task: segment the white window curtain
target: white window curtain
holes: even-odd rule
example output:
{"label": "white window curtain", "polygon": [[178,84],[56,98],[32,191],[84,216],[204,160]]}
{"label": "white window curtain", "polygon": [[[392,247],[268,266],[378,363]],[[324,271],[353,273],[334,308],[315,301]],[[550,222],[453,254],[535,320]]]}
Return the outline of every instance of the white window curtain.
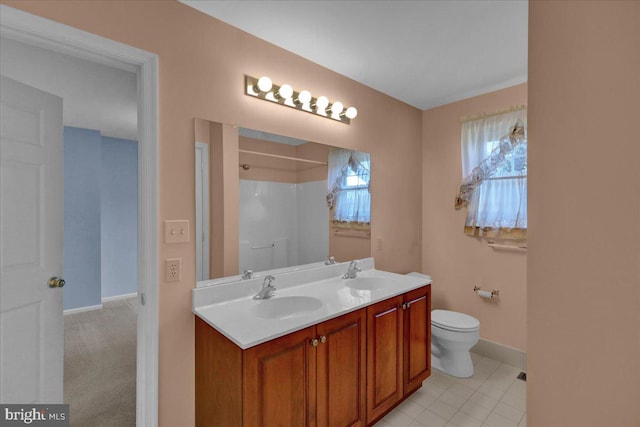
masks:
{"label": "white window curtain", "polygon": [[370,154],[343,149],[334,149],[329,152],[328,165],[328,188],[327,203],[333,213],[333,220],[337,222],[366,224],[370,224],[370,208],[371,200],[369,188],[370,176]]}
{"label": "white window curtain", "polygon": [[465,233],[476,236],[521,239],[526,238],[527,220],[527,142],[526,135],[527,113],[526,108],[520,107],[507,112],[464,122],[462,128],[462,171],[463,181],[456,203],[456,207],[467,205],[467,217],[465,223]]}

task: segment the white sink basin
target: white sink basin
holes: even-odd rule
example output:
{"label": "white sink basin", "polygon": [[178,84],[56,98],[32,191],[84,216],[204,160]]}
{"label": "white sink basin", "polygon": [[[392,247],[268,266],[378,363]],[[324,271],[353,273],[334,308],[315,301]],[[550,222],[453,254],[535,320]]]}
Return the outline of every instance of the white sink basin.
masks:
{"label": "white sink basin", "polygon": [[345,285],[350,288],[358,290],[377,290],[389,285],[389,280],[381,277],[357,277],[352,279],[345,279]]}
{"label": "white sink basin", "polygon": [[251,312],[258,317],[269,319],[281,319],[299,316],[318,310],[324,305],[321,300],[313,297],[299,296],[290,296],[280,297],[276,296],[272,298],[259,301],[257,305],[251,307]]}

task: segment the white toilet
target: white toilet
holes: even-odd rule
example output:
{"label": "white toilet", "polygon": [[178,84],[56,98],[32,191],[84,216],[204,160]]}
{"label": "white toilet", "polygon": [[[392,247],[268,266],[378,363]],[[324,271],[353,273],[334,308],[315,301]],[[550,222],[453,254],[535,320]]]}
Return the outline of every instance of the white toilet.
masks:
{"label": "white toilet", "polygon": [[455,377],[465,378],[473,376],[474,369],[469,350],[478,342],[480,324],[479,320],[466,314],[445,310],[432,310],[431,317],[432,367]]}

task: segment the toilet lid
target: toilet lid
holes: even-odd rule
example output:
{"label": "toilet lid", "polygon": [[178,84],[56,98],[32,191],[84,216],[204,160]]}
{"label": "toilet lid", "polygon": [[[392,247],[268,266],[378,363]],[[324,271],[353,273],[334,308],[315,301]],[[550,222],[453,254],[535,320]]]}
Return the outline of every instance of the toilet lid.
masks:
{"label": "toilet lid", "polygon": [[472,316],[457,312],[445,310],[433,310],[431,313],[431,320],[432,324],[444,329],[455,331],[473,331],[479,329],[480,321]]}

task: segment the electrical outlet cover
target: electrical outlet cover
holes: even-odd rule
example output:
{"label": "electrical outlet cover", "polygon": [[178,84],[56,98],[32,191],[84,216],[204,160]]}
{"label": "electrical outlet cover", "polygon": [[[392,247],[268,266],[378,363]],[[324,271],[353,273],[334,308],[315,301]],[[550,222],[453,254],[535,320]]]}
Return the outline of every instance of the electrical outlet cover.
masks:
{"label": "electrical outlet cover", "polygon": [[177,258],[173,259],[165,259],[165,278],[166,282],[175,282],[181,280],[181,258]]}

